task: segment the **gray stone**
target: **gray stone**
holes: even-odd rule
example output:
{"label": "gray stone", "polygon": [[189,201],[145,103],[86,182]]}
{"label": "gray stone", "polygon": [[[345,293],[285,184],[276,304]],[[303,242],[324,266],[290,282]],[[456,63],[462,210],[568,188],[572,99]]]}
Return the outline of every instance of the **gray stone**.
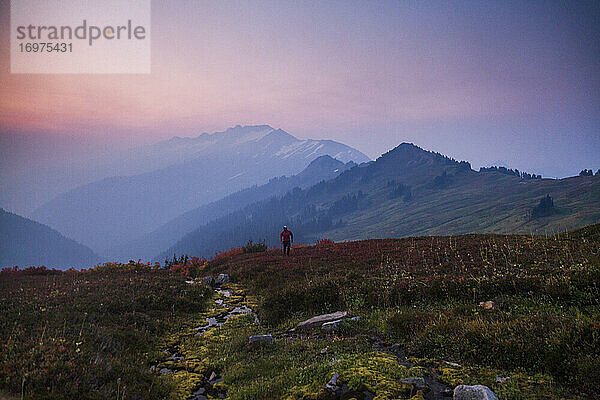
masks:
{"label": "gray stone", "polygon": [[338,320],[343,319],[349,314],[345,312],[338,311],[338,312],[316,316],[305,321],[299,323],[296,327],[296,329],[301,330],[306,330],[317,329],[321,327],[324,323]]}
{"label": "gray stone", "polygon": [[161,368],[159,371],[159,373],[164,375],[165,374],[173,373],[174,372],[170,369],[166,368]]}
{"label": "gray stone", "polygon": [[273,344],[273,339],[272,335],[268,334],[270,335],[258,335],[250,336],[249,339],[249,344],[258,343]]}
{"label": "gray stone", "polygon": [[332,391],[330,392],[335,392],[339,390],[338,379],[340,375],[338,372],[334,373],[332,377],[327,383],[325,386],[325,390]]}
{"label": "gray stone", "polygon": [[355,322],[360,321],[360,316],[354,316],[356,317],[352,317],[348,319],[348,321]]}
{"label": "gray stone", "polygon": [[230,282],[230,278],[229,275],[225,274],[219,274],[216,279],[215,277],[214,283],[215,285],[219,285]]}
{"label": "gray stone", "polygon": [[204,284],[211,286],[213,284],[214,280],[212,276],[205,276],[202,281],[203,281]]}
{"label": "gray stone", "polygon": [[503,383],[509,380],[510,378],[511,377],[506,377],[496,376],[495,381],[497,383]]}
{"label": "gray stone", "polygon": [[443,361],[445,364],[453,368],[462,368],[462,366],[460,364],[452,362],[444,361]]}
{"label": "gray stone", "polygon": [[339,331],[340,325],[343,320],[341,319],[337,320],[323,323],[321,326],[321,329],[323,332],[330,333]]}
{"label": "gray stone", "polygon": [[427,388],[427,386],[424,378],[420,377],[411,377],[407,378],[401,379],[402,384],[403,383],[412,385],[416,390],[421,390]]}
{"label": "gray stone", "polygon": [[470,386],[468,385],[461,385],[454,388],[453,400],[498,400],[498,397],[487,386],[479,385]]}

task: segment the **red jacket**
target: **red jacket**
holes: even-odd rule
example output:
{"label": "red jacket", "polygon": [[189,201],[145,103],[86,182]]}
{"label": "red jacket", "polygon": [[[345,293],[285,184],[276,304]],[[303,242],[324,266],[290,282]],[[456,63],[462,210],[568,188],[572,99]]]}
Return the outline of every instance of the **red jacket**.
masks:
{"label": "red jacket", "polygon": [[280,237],[281,243],[293,241],[293,233],[289,230],[285,230],[281,232]]}

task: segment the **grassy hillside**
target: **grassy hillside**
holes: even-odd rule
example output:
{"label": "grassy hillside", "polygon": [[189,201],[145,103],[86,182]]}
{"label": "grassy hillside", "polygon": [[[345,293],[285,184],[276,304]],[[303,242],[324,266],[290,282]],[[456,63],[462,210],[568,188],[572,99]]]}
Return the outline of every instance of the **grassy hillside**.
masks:
{"label": "grassy hillside", "polygon": [[39,268],[22,271],[3,270],[0,275],[0,392],[12,393],[19,399],[165,399],[174,389],[174,384],[149,371],[151,361],[160,357],[162,345],[173,333],[192,323],[205,308],[208,292],[207,287],[187,285],[180,275],[138,264],[122,265],[109,264],[86,272],[71,272],[51,271]]}
{"label": "grassy hillside", "polygon": [[101,260],[91,249],[64,236],[47,226],[4,210],[0,208],[0,267],[7,267],[20,266],[24,267],[45,265],[49,267],[88,267],[97,263]]}
{"label": "grassy hillside", "polygon": [[[582,230],[553,236],[479,235],[410,238],[394,240],[372,240],[295,248],[291,258],[283,257],[280,251],[240,255],[211,262],[199,274],[229,273],[259,298],[258,315],[270,332],[283,332],[300,320],[321,313],[346,310],[362,317],[361,323],[345,332],[345,336],[367,340],[377,337],[388,343],[399,343],[406,354],[420,359],[447,360],[464,364],[460,372],[435,369],[448,384],[471,383],[486,383],[504,398],[562,398],[594,396],[599,391],[600,374],[600,224]],[[494,301],[493,310],[481,309],[479,302]],[[495,382],[495,376],[511,377],[509,384]]]}
{"label": "grassy hillside", "polygon": [[[559,180],[543,179],[525,179],[496,171],[486,172],[474,172],[468,163],[456,161],[436,153],[426,151],[411,144],[404,143],[370,163],[354,167],[335,178],[303,190],[294,190],[284,195],[250,205],[202,226],[185,236],[159,256],[159,260],[177,253],[185,253],[208,257],[251,239],[260,240],[265,239],[268,245],[278,244],[278,234],[283,224],[290,226],[298,243],[314,243],[318,238],[326,237],[336,240],[353,240],[424,235],[451,235],[469,233],[556,233],[600,222],[600,176],[567,178]],[[553,198],[555,208],[545,217],[531,218],[531,212],[547,194]]]}
{"label": "grassy hillside", "polygon": [[[45,270],[5,271],[0,274],[0,381],[0,393],[35,399],[180,399],[224,396],[230,399],[332,399],[324,384],[337,372],[355,398],[431,400],[460,384],[482,384],[491,388],[501,399],[592,399],[600,389],[600,224],[553,236],[511,235],[474,235],[371,240],[341,243],[324,240],[313,246],[294,247],[291,257],[284,257],[279,249],[247,254],[240,247],[206,262],[194,259],[185,266],[173,266],[173,271],[157,270],[142,264],[109,264],[84,272],[54,272]],[[298,322],[318,314],[343,310],[362,319],[344,324],[334,333],[290,331]],[[236,283],[224,284],[221,290],[210,291],[198,278],[228,272]],[[273,334],[273,344],[249,345],[250,335]],[[415,385],[401,380],[421,377],[431,390],[419,390]],[[208,323],[216,323],[214,328],[200,328]]]}

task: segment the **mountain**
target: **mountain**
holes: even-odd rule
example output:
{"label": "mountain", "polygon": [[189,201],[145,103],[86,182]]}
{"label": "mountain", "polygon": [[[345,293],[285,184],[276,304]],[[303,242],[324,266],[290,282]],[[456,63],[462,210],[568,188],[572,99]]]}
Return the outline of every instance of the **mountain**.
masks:
{"label": "mountain", "polygon": [[[558,180],[548,179],[526,179],[497,171],[474,171],[468,162],[459,162],[440,154],[427,151],[408,143],[403,143],[374,161],[357,166],[328,181],[319,183],[307,189],[295,189],[284,195],[252,204],[200,227],[187,235],[159,256],[163,258],[174,253],[207,256],[242,244],[251,238],[255,240],[266,239],[268,245],[278,244],[278,235],[282,225],[287,224],[294,231],[296,242],[304,243],[325,237],[338,241],[372,238],[393,238],[418,235],[450,235],[477,232],[512,233],[543,233],[558,232],[600,222],[600,177],[575,177]],[[553,199],[556,210],[550,217],[532,218],[532,210],[549,194]]]}
{"label": "mountain", "polygon": [[254,126],[239,126],[211,134],[206,133],[194,138],[175,138],[141,149],[140,153],[152,159],[160,159],[161,155],[171,164],[157,163],[160,167],[155,170],[135,175],[106,178],[71,190],[46,203],[33,212],[34,218],[87,245],[100,254],[105,254],[111,248],[141,234],[150,232],[185,212],[219,199],[249,186],[265,183],[274,176],[291,175],[300,172],[313,160],[322,155],[329,155],[343,162],[353,161],[359,163],[370,160],[364,154],[343,144],[327,140],[300,140],[280,129],[275,129],[267,125]]}
{"label": "mountain", "polygon": [[34,266],[42,266],[62,268],[71,267],[83,267],[95,265],[100,261],[99,257],[89,248],[63,236],[58,232],[46,226],[31,220],[6,211],[0,208],[0,266],[5,267],[19,266],[23,267]]}
{"label": "mountain", "polygon": [[107,256],[111,259],[119,259],[123,260],[136,259],[149,260],[157,254],[157,249],[167,249],[186,234],[207,223],[217,218],[228,214],[255,202],[277,195],[282,195],[296,187],[305,188],[313,185],[321,181],[329,180],[357,165],[352,161],[344,163],[325,154],[313,160],[303,171],[290,177],[277,177],[270,179],[268,183],[260,186],[256,185],[227,196],[224,198],[189,211],[173,219],[156,230],[114,247],[107,252]]}

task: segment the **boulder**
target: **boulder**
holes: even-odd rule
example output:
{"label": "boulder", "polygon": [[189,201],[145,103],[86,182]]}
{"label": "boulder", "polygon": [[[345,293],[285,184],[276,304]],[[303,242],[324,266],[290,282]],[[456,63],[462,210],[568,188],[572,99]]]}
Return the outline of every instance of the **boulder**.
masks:
{"label": "boulder", "polygon": [[305,321],[299,323],[296,327],[296,329],[301,330],[306,330],[317,329],[321,327],[325,323],[343,319],[347,317],[348,313],[339,311],[338,312],[316,316]]}
{"label": "boulder", "polygon": [[272,335],[268,334],[270,335],[258,335],[250,336],[249,339],[249,344],[259,343],[272,344],[273,344],[273,339]]}
{"label": "boulder", "polygon": [[228,274],[220,274],[215,278],[214,283],[215,285],[219,285],[230,282],[230,278]]}
{"label": "boulder", "polygon": [[486,386],[480,385],[468,386],[470,385],[459,385],[454,389],[453,400],[498,400],[498,398],[491,389]]}

